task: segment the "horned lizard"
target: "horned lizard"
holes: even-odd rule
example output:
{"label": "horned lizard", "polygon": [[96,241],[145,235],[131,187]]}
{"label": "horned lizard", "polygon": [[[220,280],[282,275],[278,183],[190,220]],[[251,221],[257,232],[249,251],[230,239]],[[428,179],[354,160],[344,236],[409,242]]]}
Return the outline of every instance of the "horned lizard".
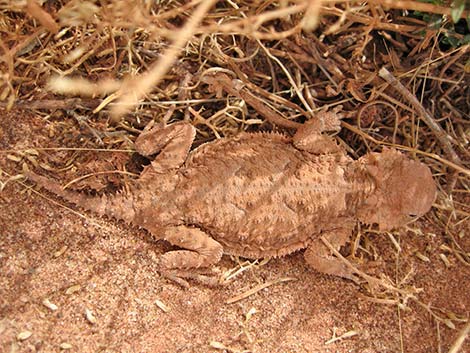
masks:
{"label": "horned lizard", "polygon": [[335,257],[320,240],[321,235],[338,249],[348,241],[358,220],[370,224],[375,223],[383,230],[401,226],[426,213],[435,199],[436,186],[429,168],[424,164],[410,159],[396,150],[384,148],[381,153],[369,153],[357,160],[350,158],[334,139],[323,132],[340,129],[337,114],[324,112],[306,123],[291,138],[275,133],[246,133],[201,145],[188,154],[195,135],[195,128],[187,122],[179,122],[167,125],[150,125],[136,138],[135,149],[144,156],[158,155],[129,187],[130,192],[112,195],[92,196],[63,189],[59,183],[31,172],[27,176],[45,189],[87,210],[119,219],[144,228],[156,238],[165,240],[183,249],[168,252],[161,256],[160,270],[169,276],[186,277],[195,269],[215,265],[225,253],[253,259],[283,256],[306,247],[305,260],[314,268],[324,273],[354,279],[354,273]]}

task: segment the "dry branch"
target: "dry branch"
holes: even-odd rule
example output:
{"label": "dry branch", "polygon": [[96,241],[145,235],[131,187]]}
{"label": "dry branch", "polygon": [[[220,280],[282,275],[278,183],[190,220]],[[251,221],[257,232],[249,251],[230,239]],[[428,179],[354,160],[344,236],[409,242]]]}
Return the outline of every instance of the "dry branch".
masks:
{"label": "dry branch", "polygon": [[174,35],[174,41],[162,54],[161,58],[155,63],[145,75],[135,77],[125,83],[123,87],[118,91],[119,99],[116,106],[112,108],[111,113],[114,119],[117,120],[136,105],[140,99],[150,92],[153,88],[162,78],[174,62],[181,51],[196,30],[196,28],[206,14],[217,0],[204,0],[195,11],[184,27]]}
{"label": "dry branch", "polygon": [[406,99],[412,104],[415,109],[419,112],[420,116],[427,125],[433,132],[450,160],[456,164],[461,166],[462,162],[452,146],[450,139],[448,135],[433,118],[431,115],[423,106],[413,94],[384,67],[382,67],[379,72],[379,76],[389,83],[393,87]]}
{"label": "dry branch", "polygon": [[[398,9],[412,11],[417,11],[445,15],[449,16],[453,13],[451,7],[447,6],[443,6],[425,2],[415,1],[386,0],[368,0],[369,3],[383,6],[389,9]],[[468,18],[470,15],[470,11],[466,10],[461,13],[461,18]]]}

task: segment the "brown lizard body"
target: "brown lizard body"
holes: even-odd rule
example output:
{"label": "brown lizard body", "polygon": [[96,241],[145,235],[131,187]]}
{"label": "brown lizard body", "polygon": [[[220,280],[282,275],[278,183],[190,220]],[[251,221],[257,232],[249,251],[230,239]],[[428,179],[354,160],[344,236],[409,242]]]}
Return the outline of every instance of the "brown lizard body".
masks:
{"label": "brown lizard body", "polygon": [[146,229],[158,239],[164,239],[184,249],[165,253],[160,264],[162,270],[177,273],[181,270],[210,266],[218,262],[223,253],[250,258],[261,258],[282,256],[307,247],[305,254],[306,261],[320,271],[352,279],[354,274],[337,259],[331,256],[319,239],[323,234],[336,248],[342,245],[350,238],[355,222],[378,223],[381,229],[388,229],[405,224],[429,210],[435,197],[436,187],[429,168],[423,164],[409,159],[395,150],[386,149],[381,153],[371,153],[354,162],[332,139],[320,132],[339,128],[339,121],[332,113],[322,113],[316,122],[308,123],[291,138],[272,133],[241,134],[232,138],[225,138],[200,146],[187,155],[195,134],[195,128],[187,123],[177,123],[164,127],[149,127],[137,138],[136,147],[142,155],[150,155],[160,152],[155,159],[130,186],[130,193],[98,197],[94,197],[63,190],[59,184],[29,171],[28,177],[46,189],[88,210],[123,220]]}

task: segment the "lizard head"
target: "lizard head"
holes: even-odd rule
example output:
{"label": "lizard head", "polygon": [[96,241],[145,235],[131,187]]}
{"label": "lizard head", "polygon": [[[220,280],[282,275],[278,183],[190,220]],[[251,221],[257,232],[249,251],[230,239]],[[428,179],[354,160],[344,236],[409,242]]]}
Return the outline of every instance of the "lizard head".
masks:
{"label": "lizard head", "polygon": [[420,162],[412,160],[396,150],[384,148],[382,153],[370,153],[363,157],[361,161],[365,166],[365,170],[375,185],[374,190],[366,199],[364,205],[358,209],[359,220],[366,223],[378,223],[380,230],[387,230],[404,225],[423,215],[430,210],[436,196],[436,185],[429,167]]}

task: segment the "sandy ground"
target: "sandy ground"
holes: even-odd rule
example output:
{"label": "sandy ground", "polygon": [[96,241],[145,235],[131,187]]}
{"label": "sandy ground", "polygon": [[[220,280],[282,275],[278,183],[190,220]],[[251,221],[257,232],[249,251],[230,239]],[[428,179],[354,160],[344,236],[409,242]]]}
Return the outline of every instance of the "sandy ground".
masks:
{"label": "sandy ground", "polygon": [[[441,249],[448,241],[444,231],[425,218],[409,227],[419,231],[402,230],[394,235],[400,242],[400,253],[386,234],[369,234],[368,241],[376,252],[375,259],[361,251],[357,260],[375,276],[386,275],[401,284],[401,288],[422,288],[417,299],[433,308],[433,312],[443,318],[455,315],[455,329],[450,329],[413,300],[408,300],[405,310],[399,310],[391,295],[386,296],[387,301],[372,301],[366,288],[347,281],[317,273],[306,265],[301,253],[270,261],[266,265],[252,267],[223,288],[211,288],[195,283],[185,289],[160,276],[155,266],[161,254],[171,248],[167,243],[153,241],[146,232],[109,219],[103,219],[74,208],[49,194],[41,192],[47,199],[27,190],[18,182],[9,182],[0,194],[0,352],[235,352],[447,352],[463,325],[458,318],[468,318],[470,307],[470,268],[461,264],[455,256]],[[41,145],[48,140],[47,128],[40,118],[30,118],[22,114],[2,114],[0,120],[0,141],[2,149],[16,149]],[[274,284],[232,304],[227,304],[228,300],[260,284],[290,277],[296,280]],[[0,159],[0,168],[11,174],[20,174],[21,165],[6,158],[5,152]],[[459,225],[463,236],[460,242],[468,252],[470,248],[470,228],[468,223]],[[237,266],[236,260],[225,256],[215,270],[221,272]],[[470,340],[466,340],[460,352],[470,352]],[[423,261],[416,256],[417,251],[427,256],[430,262]],[[441,254],[447,255],[449,267],[442,261]],[[342,339],[327,341],[343,335]]]}

